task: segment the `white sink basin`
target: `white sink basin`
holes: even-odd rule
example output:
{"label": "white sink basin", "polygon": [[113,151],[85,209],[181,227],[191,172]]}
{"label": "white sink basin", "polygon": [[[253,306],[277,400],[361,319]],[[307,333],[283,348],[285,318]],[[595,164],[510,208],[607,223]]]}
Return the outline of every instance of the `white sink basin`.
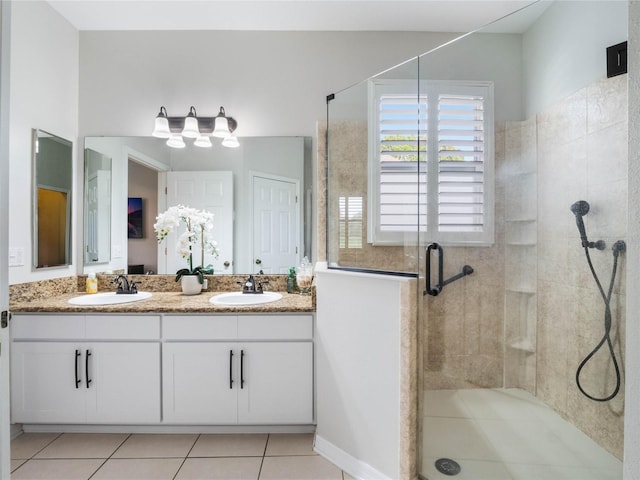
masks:
{"label": "white sink basin", "polygon": [[89,306],[110,305],[128,303],[144,300],[149,298],[153,295],[149,292],[139,292],[136,294],[117,294],[114,292],[106,292],[102,293],[81,295],[70,299],[68,303],[72,305],[85,306]]}
{"label": "white sink basin", "polygon": [[209,299],[212,304],[237,306],[252,305],[267,303],[276,301],[282,298],[281,293],[271,292],[265,292],[261,294],[244,294],[241,292],[230,292],[213,296]]}

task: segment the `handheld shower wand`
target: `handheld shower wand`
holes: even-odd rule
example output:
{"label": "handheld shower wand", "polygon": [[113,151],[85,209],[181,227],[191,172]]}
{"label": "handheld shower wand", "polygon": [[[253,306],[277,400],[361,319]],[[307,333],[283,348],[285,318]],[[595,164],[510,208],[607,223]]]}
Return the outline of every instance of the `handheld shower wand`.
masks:
{"label": "handheld shower wand", "polygon": [[[570,208],[575,217],[581,240],[589,267],[605,306],[604,325],[604,335],[597,345],[580,363],[577,369],[575,377],[577,386],[581,393],[593,401],[604,402],[611,400],[618,394],[621,386],[621,375],[610,334],[612,327],[611,299],[616,275],[619,255],[626,250],[626,243],[621,240],[616,241],[612,247],[614,261],[608,290],[605,291],[596,273],[590,257],[589,248],[595,248],[599,250],[604,250],[605,242],[601,240],[594,242],[589,242],[586,233],[582,217],[588,213],[590,208],[588,202],[580,200],[572,204]],[[597,397],[587,392],[583,387],[580,380],[581,373],[584,367],[605,344],[608,348],[616,377],[616,384],[612,393],[603,397]]]}
{"label": "handheld shower wand", "polygon": [[595,248],[599,250],[604,250],[606,246],[604,241],[600,240],[593,242],[588,241],[584,224],[582,217],[588,213],[590,209],[588,201],[580,200],[572,204],[570,208],[575,217],[578,230],[579,230],[581,240],[583,248]]}

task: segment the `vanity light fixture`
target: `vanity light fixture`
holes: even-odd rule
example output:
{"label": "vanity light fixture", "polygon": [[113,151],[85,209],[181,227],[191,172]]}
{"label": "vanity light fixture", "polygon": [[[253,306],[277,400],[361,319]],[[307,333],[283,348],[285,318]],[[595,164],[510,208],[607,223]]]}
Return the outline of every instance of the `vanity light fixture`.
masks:
{"label": "vanity light fixture", "polygon": [[163,105],[155,120],[155,127],[152,135],[159,138],[166,138],[168,146],[175,148],[185,148],[184,138],[195,138],[194,145],[200,147],[212,147],[210,137],[223,138],[222,145],[234,149],[240,145],[233,133],[237,127],[237,122],[231,117],[227,117],[224,109],[221,105],[218,115],[214,117],[198,117],[195,107],[191,106],[186,117],[169,117]]}

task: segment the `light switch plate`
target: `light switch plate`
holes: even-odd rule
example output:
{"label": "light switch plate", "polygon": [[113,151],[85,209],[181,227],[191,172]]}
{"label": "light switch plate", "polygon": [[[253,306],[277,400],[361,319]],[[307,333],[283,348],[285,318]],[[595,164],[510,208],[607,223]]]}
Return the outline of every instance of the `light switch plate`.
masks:
{"label": "light switch plate", "polygon": [[9,254],[8,265],[9,267],[16,266],[24,266],[24,248],[20,247],[16,248],[9,248]]}

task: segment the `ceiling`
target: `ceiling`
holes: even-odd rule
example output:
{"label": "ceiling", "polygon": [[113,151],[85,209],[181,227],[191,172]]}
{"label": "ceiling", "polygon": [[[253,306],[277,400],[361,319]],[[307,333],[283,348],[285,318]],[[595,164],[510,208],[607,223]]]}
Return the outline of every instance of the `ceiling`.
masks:
{"label": "ceiling", "polygon": [[[49,4],[79,30],[262,30],[285,31],[408,31],[463,32],[471,31],[533,3],[534,0],[391,0],[382,1],[360,0],[133,0],[48,0]],[[525,31],[531,21],[530,16],[518,15],[518,21],[509,22],[508,31],[519,33]],[[531,11],[541,12],[550,4],[550,0],[541,0]],[[532,16],[537,19],[538,13]]]}

